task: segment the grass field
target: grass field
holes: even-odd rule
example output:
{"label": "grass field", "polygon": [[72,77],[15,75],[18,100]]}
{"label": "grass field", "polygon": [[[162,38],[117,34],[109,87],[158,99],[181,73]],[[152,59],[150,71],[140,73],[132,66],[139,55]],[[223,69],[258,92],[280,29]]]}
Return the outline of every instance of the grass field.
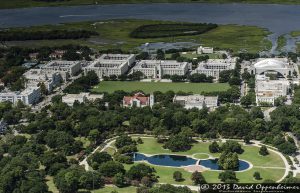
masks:
{"label": "grass field", "polygon": [[107,186],[104,188],[102,188],[98,190],[92,191],[92,193],[110,193],[114,191],[118,192],[119,193],[135,193],[136,191],[136,187],[131,187],[133,186],[129,187],[119,188],[117,187]]}
{"label": "grass field", "polygon": [[127,92],[133,92],[131,91],[141,90],[146,93],[152,93],[155,91],[159,91],[164,92],[172,90],[172,91],[176,92],[180,91],[187,92],[192,92],[196,94],[199,94],[203,92],[220,91],[225,91],[229,89],[229,85],[225,83],[174,83],[152,82],[147,82],[123,81],[125,82],[119,81],[103,81],[91,91],[96,92],[100,92],[98,93],[105,92],[112,93],[117,90],[123,90]]}
{"label": "grass field", "polygon": [[[242,172],[238,172],[236,173],[240,183],[250,183],[261,182],[266,179],[272,179],[276,181],[280,179],[284,174],[285,170],[280,167],[284,167],[284,163],[280,156],[270,151],[269,152],[270,154],[266,156],[261,156],[258,154],[259,148],[254,146],[243,146],[244,152],[243,154],[239,155],[239,158],[251,162],[254,166],[249,170]],[[185,152],[177,152],[175,153],[168,150],[162,148],[162,145],[157,143],[156,139],[152,138],[143,138],[143,144],[139,144],[138,147],[139,152],[149,154],[169,154],[188,155],[192,155],[196,153],[206,153],[210,154],[215,157],[217,157],[221,154],[217,153],[212,154],[208,152],[208,147],[210,143],[200,143],[194,144],[192,148]],[[188,172],[180,168],[163,167],[157,166],[153,166],[156,170],[159,177],[160,175],[159,182],[164,183],[178,183],[173,180],[172,175],[175,170],[181,171],[185,179],[184,181],[180,182],[180,184],[189,185],[193,185],[190,179],[191,173]],[[207,181],[210,182],[215,183],[219,182],[218,176],[219,172],[217,171],[204,171],[203,174]],[[258,180],[253,179],[253,173],[256,171],[260,172],[262,179]],[[268,168],[260,168],[263,167],[271,167],[279,167],[278,169]],[[128,164],[126,167],[129,168]]]}
{"label": "grass field", "polygon": [[271,42],[265,39],[265,38],[270,32],[264,29],[258,27],[250,26],[226,25],[222,25],[206,33],[198,35],[184,36],[172,37],[140,39],[130,37],[130,34],[133,30],[142,25],[161,24],[171,23],[176,24],[175,22],[140,20],[107,20],[109,21],[89,22],[84,22],[70,23],[58,25],[49,25],[26,28],[18,28],[18,30],[27,31],[47,30],[51,29],[66,30],[64,29],[73,30],[85,30],[96,31],[99,35],[88,39],[70,40],[42,40],[20,41],[11,41],[5,43],[9,46],[39,47],[44,46],[59,46],[69,44],[78,44],[97,49],[102,49],[121,48],[128,51],[136,51],[139,46],[148,42],[150,43],[157,42],[191,42],[201,44],[206,46],[222,48],[223,49],[231,49],[236,52],[241,51],[247,51],[256,53],[263,50],[267,50],[271,48]]}
{"label": "grass field", "polygon": [[300,31],[293,31],[290,33],[292,37],[296,37],[300,36]]}
{"label": "grass field", "polygon": [[65,1],[45,2],[29,0],[1,0],[0,7],[0,9],[15,8],[27,7],[46,6],[52,6],[73,5],[84,5],[95,4],[96,1],[99,4],[110,4],[123,3],[121,4],[128,3],[174,3],[178,2],[189,3],[266,3],[287,4],[299,4],[300,2],[297,0],[284,0],[286,1],[278,0],[242,0],[244,1],[238,0],[126,0],[128,1],[120,0],[97,0],[99,1],[91,0],[73,0]]}

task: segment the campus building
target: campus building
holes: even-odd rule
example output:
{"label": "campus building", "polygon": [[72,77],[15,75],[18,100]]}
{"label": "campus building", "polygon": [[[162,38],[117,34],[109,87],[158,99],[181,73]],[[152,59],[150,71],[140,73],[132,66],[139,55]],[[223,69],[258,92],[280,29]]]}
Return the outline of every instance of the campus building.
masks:
{"label": "campus building", "polygon": [[219,75],[221,71],[229,70],[233,70],[235,68],[236,62],[236,58],[231,58],[227,59],[209,59],[206,61],[201,62],[199,63],[197,68],[191,73],[193,74],[197,73],[200,74],[204,74],[207,76],[211,76],[217,79],[219,79]]}
{"label": "campus building", "polygon": [[199,48],[198,46],[197,53],[198,54],[213,54],[214,53],[214,49],[211,47],[206,47],[200,46]]}
{"label": "campus building", "polygon": [[60,73],[60,74],[64,80],[68,80],[70,77],[74,76],[81,70],[82,66],[81,62],[79,61],[72,61],[54,60],[56,61],[52,61],[41,67],[42,70],[47,73],[51,73],[56,72]]}
{"label": "campus building", "polygon": [[0,93],[0,102],[8,101],[16,105],[19,100],[25,104],[26,105],[30,105],[35,104],[39,101],[41,97],[40,88],[38,87],[29,87],[31,88],[27,88],[21,92],[20,91],[14,92],[8,91],[4,91]]}
{"label": "campus building", "polygon": [[144,107],[148,106],[152,107],[154,104],[154,96],[151,94],[149,97],[144,95],[143,93],[137,93],[133,96],[124,96],[123,99],[123,107]]}
{"label": "campus building", "polygon": [[55,87],[59,86],[62,80],[60,73],[56,72],[48,72],[41,69],[31,69],[23,74],[26,80],[26,87],[37,87],[39,86],[42,82],[50,93]]}
{"label": "campus building", "polygon": [[146,77],[151,78],[160,79],[165,75],[184,75],[187,73],[188,69],[188,63],[186,62],[178,62],[174,60],[162,60],[164,61],[158,60],[142,60],[138,62],[137,63],[133,69],[133,72],[141,71]]}
{"label": "campus building", "polygon": [[86,67],[84,67],[84,72],[86,73],[90,71],[94,71],[100,79],[104,77],[104,76],[109,77],[109,76],[114,75],[118,76],[127,73],[127,72],[129,68],[135,61],[135,55],[133,54],[104,54],[99,58]]}
{"label": "campus building", "polygon": [[286,58],[260,58],[251,64],[248,70],[249,70],[249,73],[255,75],[271,74],[278,75],[276,76],[287,78],[288,76],[292,76],[292,75],[294,68],[293,64]]}
{"label": "campus building", "polygon": [[173,98],[173,102],[176,103],[180,104],[185,107],[183,108],[189,109],[196,108],[201,109],[205,107],[210,108],[216,108],[218,105],[218,97],[216,96],[207,96],[196,94],[195,95],[181,96],[174,95],[176,96]]}
{"label": "campus building", "polygon": [[256,89],[255,87],[256,95],[256,104],[259,105],[263,103],[267,104],[271,104],[274,105],[275,99],[279,97],[286,96],[288,95],[290,87],[290,82],[284,79],[278,80],[270,80],[270,78],[265,76],[266,75],[257,75],[256,78]]}
{"label": "campus building", "polygon": [[73,106],[74,102],[76,101],[80,103],[83,103],[89,101],[93,102],[94,101],[97,99],[103,99],[104,95],[100,94],[81,93],[77,94],[68,94],[62,97],[62,102],[65,103],[69,106]]}

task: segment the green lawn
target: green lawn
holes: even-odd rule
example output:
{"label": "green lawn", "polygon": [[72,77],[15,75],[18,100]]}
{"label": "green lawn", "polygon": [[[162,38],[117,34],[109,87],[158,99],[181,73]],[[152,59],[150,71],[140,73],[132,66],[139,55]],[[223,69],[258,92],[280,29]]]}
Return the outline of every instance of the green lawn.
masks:
{"label": "green lawn", "polygon": [[155,42],[192,42],[204,45],[204,46],[217,47],[223,49],[231,49],[235,52],[247,50],[247,51],[256,53],[260,51],[270,49],[272,43],[264,38],[271,33],[265,29],[257,27],[251,26],[226,25],[222,25],[206,33],[198,35],[157,38],[139,39],[130,37],[129,35],[133,30],[142,25],[173,23],[174,24],[178,24],[178,22],[142,20],[107,20],[109,21],[89,22],[84,22],[70,23],[58,25],[52,25],[38,26],[26,28],[18,28],[13,30],[31,31],[42,30],[56,29],[81,30],[81,29],[99,32],[99,36],[95,36],[89,39],[69,40],[44,40],[22,41],[18,41],[6,42],[7,45],[12,46],[36,47],[47,46],[59,46],[69,44],[78,44],[90,47],[96,49],[106,49],[121,48],[127,51],[136,51],[139,46],[148,42],[152,43]]}
{"label": "green lawn", "polygon": [[299,0],[284,0],[286,1],[278,0],[242,0],[244,1],[238,0],[126,0],[128,1],[120,0],[97,0],[99,1],[91,0],[78,0],[58,1],[48,2],[44,1],[24,0],[2,0],[0,5],[0,9],[15,8],[27,7],[46,6],[52,6],[73,5],[84,5],[95,4],[96,1],[98,5],[99,4],[110,4],[123,3],[121,4],[128,3],[174,3],[178,2],[189,3],[265,3],[286,4],[299,4]]}
{"label": "green lawn", "polygon": [[143,82],[127,81],[121,82],[123,81],[101,81],[100,84],[92,89],[93,92],[106,92],[111,93],[117,90],[123,90],[127,92],[133,92],[131,91],[141,90],[146,93],[152,93],[155,91],[159,91],[164,92],[172,90],[172,91],[176,92],[180,91],[187,92],[191,92],[197,94],[204,92],[221,91],[225,91],[229,89],[229,85],[225,83],[174,83],[152,82]]}
{"label": "green lawn", "polygon": [[[157,143],[156,139],[154,138],[143,138],[143,144],[139,144],[138,147],[138,151],[147,154],[160,154],[169,153],[183,155],[192,155],[196,153],[207,153],[215,157],[217,157],[221,154],[217,153],[210,153],[208,148],[210,144],[209,142],[205,142],[199,143],[194,144],[191,149],[185,152],[172,152],[169,150],[163,148],[161,144]],[[258,154],[259,150],[259,148],[255,146],[243,146],[243,149],[246,151],[242,154],[238,156],[240,157],[238,158],[246,160],[250,162],[255,166],[262,166],[283,167],[285,166],[283,161],[280,156],[273,152],[269,151],[270,154],[267,156],[261,156]]]}
{"label": "green lawn", "polygon": [[135,193],[136,191],[136,187],[131,187],[133,186],[122,188],[115,187],[109,186],[107,186],[105,187],[91,192],[94,193],[111,193],[113,191],[117,191],[119,193]]}
{"label": "green lawn", "polygon": [[[249,170],[242,172],[236,172],[239,182],[244,183],[250,183],[261,182],[267,179],[272,179],[276,181],[280,179],[284,174],[285,170],[281,169],[259,168],[264,166],[271,167],[284,167],[284,163],[280,156],[270,151],[268,156],[261,156],[258,154],[259,148],[254,146],[243,146],[244,152],[243,154],[239,155],[239,158],[250,162],[255,166]],[[138,145],[138,151],[142,153],[149,154],[169,154],[188,155],[192,155],[196,153],[206,153],[210,154],[215,157],[217,157],[221,154],[217,153],[209,153],[208,149],[209,143],[204,142],[195,144],[193,146],[191,149],[185,152],[175,152],[175,153],[165,149],[163,149],[161,144],[157,143],[156,139],[152,138],[142,138],[144,143]],[[164,167],[158,166],[152,166],[156,169],[158,177],[160,175],[159,182],[164,183],[177,183],[173,180],[172,176],[173,172],[177,170],[182,172],[185,180],[178,183],[188,185],[193,185],[190,179],[191,173],[188,172],[181,168]],[[219,182],[218,176],[219,172],[217,171],[206,171],[202,173],[208,182],[215,183]],[[253,179],[253,175],[255,171],[260,172],[262,179],[258,180]],[[208,157],[203,157],[198,154],[199,158],[204,159]],[[127,170],[131,165],[126,165]]]}
{"label": "green lawn", "polygon": [[86,148],[90,145],[90,141],[85,137],[76,137],[75,140],[80,141],[83,143],[83,147]]}

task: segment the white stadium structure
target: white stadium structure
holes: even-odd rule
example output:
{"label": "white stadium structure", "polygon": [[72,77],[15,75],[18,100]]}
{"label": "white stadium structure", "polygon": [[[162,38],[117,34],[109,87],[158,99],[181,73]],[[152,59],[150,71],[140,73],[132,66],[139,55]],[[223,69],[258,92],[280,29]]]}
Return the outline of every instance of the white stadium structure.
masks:
{"label": "white stadium structure", "polygon": [[289,63],[288,59],[284,58],[268,58],[266,59],[260,59],[249,68],[249,71],[251,74],[260,75],[268,73],[276,73],[280,76],[287,78],[287,77],[292,75],[293,69],[293,65]]}

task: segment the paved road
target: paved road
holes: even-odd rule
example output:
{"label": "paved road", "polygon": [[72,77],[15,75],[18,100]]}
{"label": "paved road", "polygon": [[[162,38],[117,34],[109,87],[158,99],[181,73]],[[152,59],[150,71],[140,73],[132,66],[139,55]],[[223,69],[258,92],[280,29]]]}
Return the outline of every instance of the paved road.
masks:
{"label": "paved road", "polygon": [[266,121],[270,121],[271,120],[270,115],[270,113],[276,109],[276,107],[273,107],[269,108],[263,112],[264,114],[264,118]]}
{"label": "paved road", "polygon": [[32,111],[36,112],[40,110],[44,107],[50,104],[51,102],[52,97],[56,95],[60,95],[63,94],[63,90],[68,86],[74,82],[74,80],[75,80],[81,77],[82,75],[83,74],[79,74],[79,75],[72,77],[70,81],[64,83],[63,82],[61,86],[54,89],[54,92],[49,95],[45,96],[43,100],[39,103],[34,106],[32,106]]}
{"label": "paved road", "polygon": [[[299,146],[300,148],[299,141],[296,136],[292,133],[291,132],[287,132],[287,135],[292,138],[293,138],[293,139],[298,150],[297,150],[296,154],[296,158],[299,162],[300,164],[300,151]],[[293,172],[293,176],[296,177],[296,175],[300,173],[300,165],[295,163],[293,159],[292,159],[294,167],[296,168]]]}

